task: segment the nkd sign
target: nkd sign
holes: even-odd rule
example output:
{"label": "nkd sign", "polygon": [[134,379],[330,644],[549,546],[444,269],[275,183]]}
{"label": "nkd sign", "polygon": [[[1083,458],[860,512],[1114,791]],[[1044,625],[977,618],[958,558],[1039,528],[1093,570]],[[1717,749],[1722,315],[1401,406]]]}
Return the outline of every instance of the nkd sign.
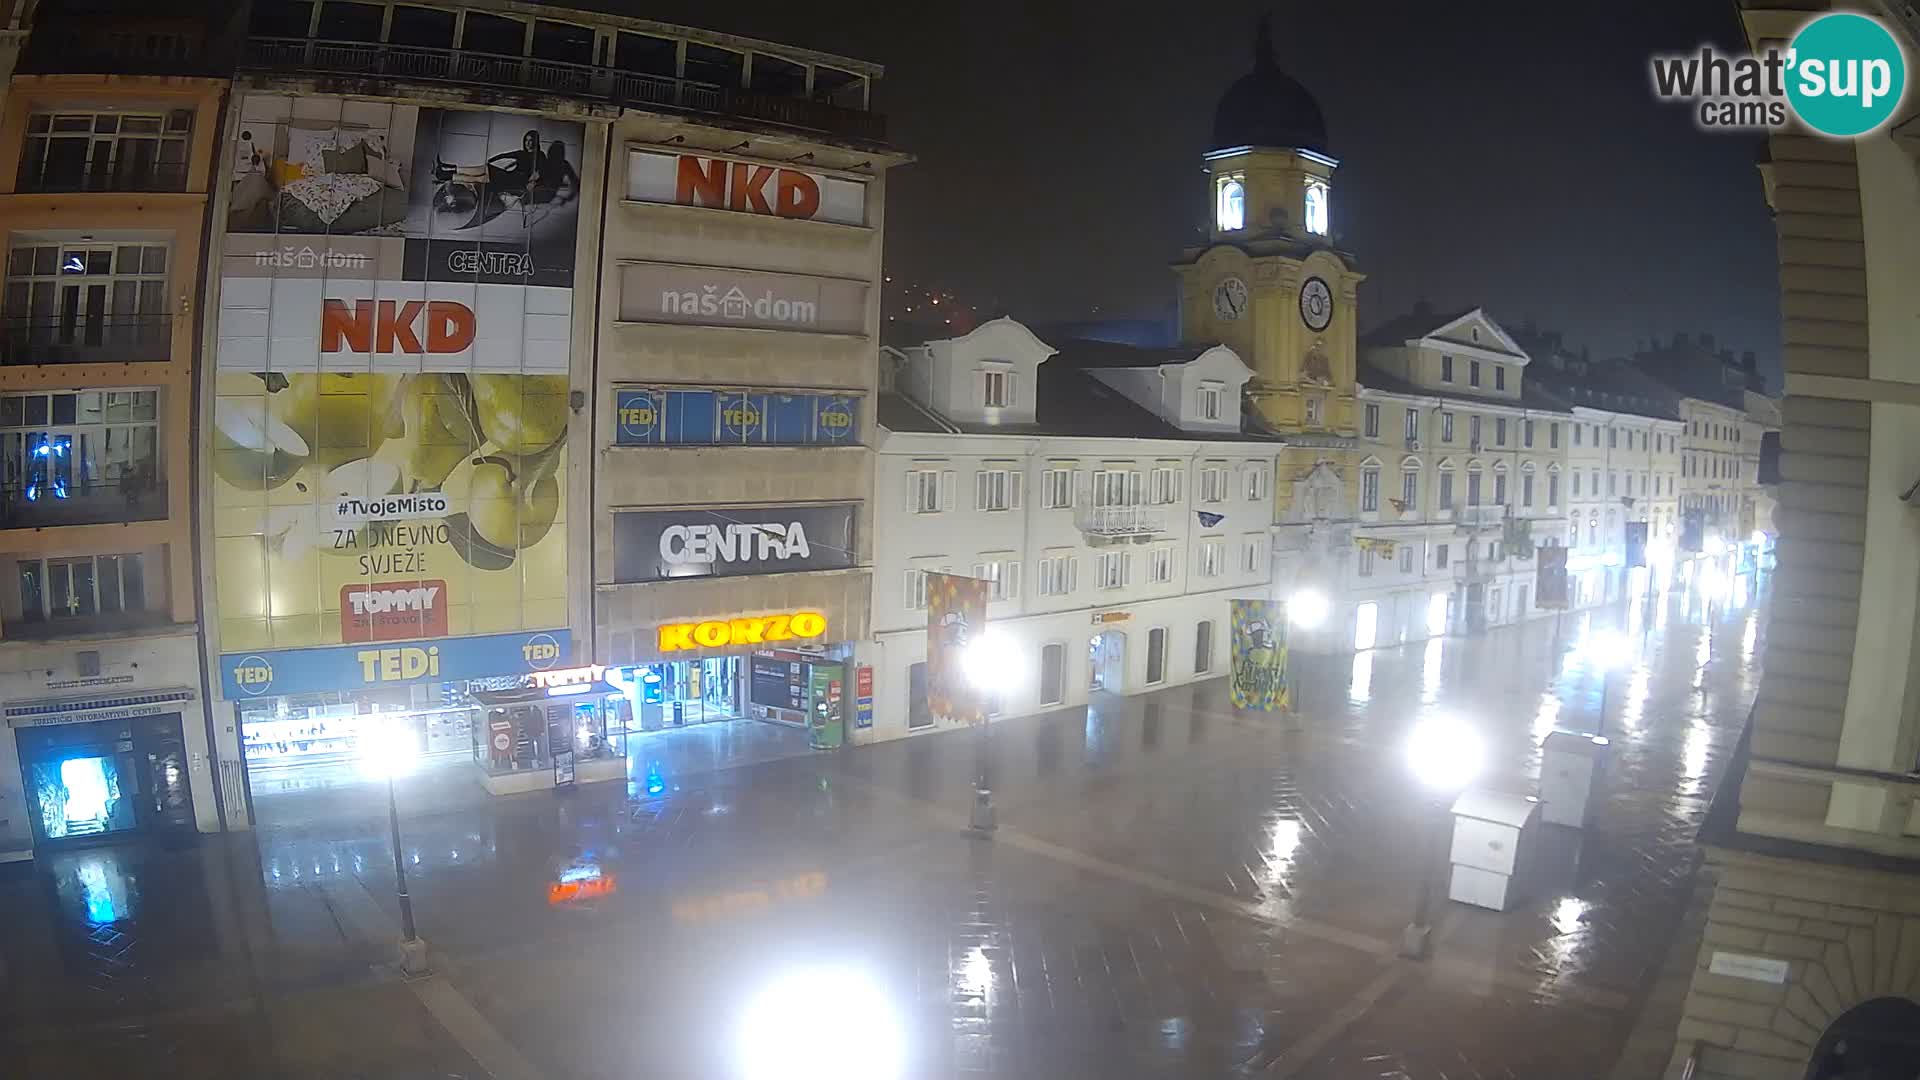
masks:
{"label": "nkd sign", "polygon": [[856,280],[634,261],[621,266],[619,314],[620,321],[745,327],[853,334],[865,332],[868,283]]}
{"label": "nkd sign", "polygon": [[715,208],[762,215],[856,225],[865,225],[867,182],[778,165],[696,155],[634,150],[629,153],[628,198],[638,201]]}
{"label": "nkd sign", "polygon": [[613,514],[614,569],[616,582],[629,583],[701,576],[731,576],[845,568],[855,565],[854,549],[855,507],[854,503],[788,507],[749,507],[694,510],[622,511]]}

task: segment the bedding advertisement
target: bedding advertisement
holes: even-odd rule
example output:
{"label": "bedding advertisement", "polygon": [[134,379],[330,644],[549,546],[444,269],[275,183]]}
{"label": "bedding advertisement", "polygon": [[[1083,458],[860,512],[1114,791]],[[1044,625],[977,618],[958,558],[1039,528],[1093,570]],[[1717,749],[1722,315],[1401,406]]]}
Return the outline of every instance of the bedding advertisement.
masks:
{"label": "bedding advertisement", "polygon": [[309,96],[253,95],[240,99],[223,254],[211,446],[215,574],[223,654],[273,654],[272,650],[563,629],[568,625],[565,507],[572,291],[579,205],[580,125],[524,116]]}

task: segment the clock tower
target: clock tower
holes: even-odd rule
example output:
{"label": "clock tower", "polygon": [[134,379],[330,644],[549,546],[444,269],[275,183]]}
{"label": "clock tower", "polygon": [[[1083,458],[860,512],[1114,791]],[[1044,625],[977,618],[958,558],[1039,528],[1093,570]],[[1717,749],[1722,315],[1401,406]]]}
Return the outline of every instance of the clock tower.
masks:
{"label": "clock tower", "polygon": [[[1255,373],[1247,393],[1258,424],[1288,436],[1326,436],[1328,448],[1355,435],[1356,289],[1363,276],[1353,268],[1351,257],[1334,246],[1332,234],[1335,159],[1328,155],[1324,120],[1312,94],[1275,65],[1269,18],[1262,17],[1256,39],[1253,71],[1232,84],[1217,105],[1207,168],[1207,243],[1185,250],[1173,266],[1180,279],[1182,339],[1188,345],[1223,343],[1234,349]],[[1278,494],[1287,499],[1284,476]]]}

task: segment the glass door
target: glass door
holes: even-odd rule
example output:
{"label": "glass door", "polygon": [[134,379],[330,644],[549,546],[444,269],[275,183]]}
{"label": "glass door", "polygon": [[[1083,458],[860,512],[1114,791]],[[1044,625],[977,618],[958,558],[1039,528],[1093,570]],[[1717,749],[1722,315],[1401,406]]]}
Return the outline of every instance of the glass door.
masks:
{"label": "glass door", "polygon": [[129,832],[140,826],[137,804],[142,789],[132,741],[123,739],[104,742],[75,742],[22,749],[29,755],[24,768],[32,810],[31,825],[36,841],[54,841]]}

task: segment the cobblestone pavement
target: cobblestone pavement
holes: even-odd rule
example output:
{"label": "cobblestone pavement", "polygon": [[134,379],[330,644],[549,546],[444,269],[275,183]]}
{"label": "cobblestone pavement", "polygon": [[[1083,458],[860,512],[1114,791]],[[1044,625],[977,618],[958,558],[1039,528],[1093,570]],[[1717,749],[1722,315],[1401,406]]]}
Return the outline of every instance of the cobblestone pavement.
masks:
{"label": "cobblestone pavement", "polygon": [[[747,1031],[781,1030],[848,1056],[896,1047],[909,1077],[1601,1077],[1663,1021],[1644,1007],[1653,988],[1694,887],[1694,831],[1756,690],[1765,616],[1744,582],[1711,607],[1695,594],[1450,639],[1301,664],[1303,715],[1298,726],[1231,711],[1221,680],[998,726],[708,772],[660,763],[661,793],[642,781],[481,802],[426,776],[402,785],[400,802],[413,901],[438,974],[402,981],[390,962],[398,925],[383,789],[279,815],[262,801],[262,830],[170,850],[128,846],[71,851],[0,872],[0,1056],[33,1077],[700,1077],[740,1075]],[[1440,841],[1440,812],[1409,780],[1397,747],[1414,721],[1443,711],[1471,720],[1488,739],[1487,788],[1531,791],[1547,731],[1592,726],[1604,685],[1613,752],[1598,820],[1584,832],[1547,826],[1510,913],[1443,903],[1429,963],[1394,955],[1418,879]],[[966,833],[974,774],[986,763],[1001,827],[990,842]],[[1625,654],[1610,675],[1596,645],[1612,625],[1624,630]],[[779,1074],[808,1076],[791,1051]]]}

